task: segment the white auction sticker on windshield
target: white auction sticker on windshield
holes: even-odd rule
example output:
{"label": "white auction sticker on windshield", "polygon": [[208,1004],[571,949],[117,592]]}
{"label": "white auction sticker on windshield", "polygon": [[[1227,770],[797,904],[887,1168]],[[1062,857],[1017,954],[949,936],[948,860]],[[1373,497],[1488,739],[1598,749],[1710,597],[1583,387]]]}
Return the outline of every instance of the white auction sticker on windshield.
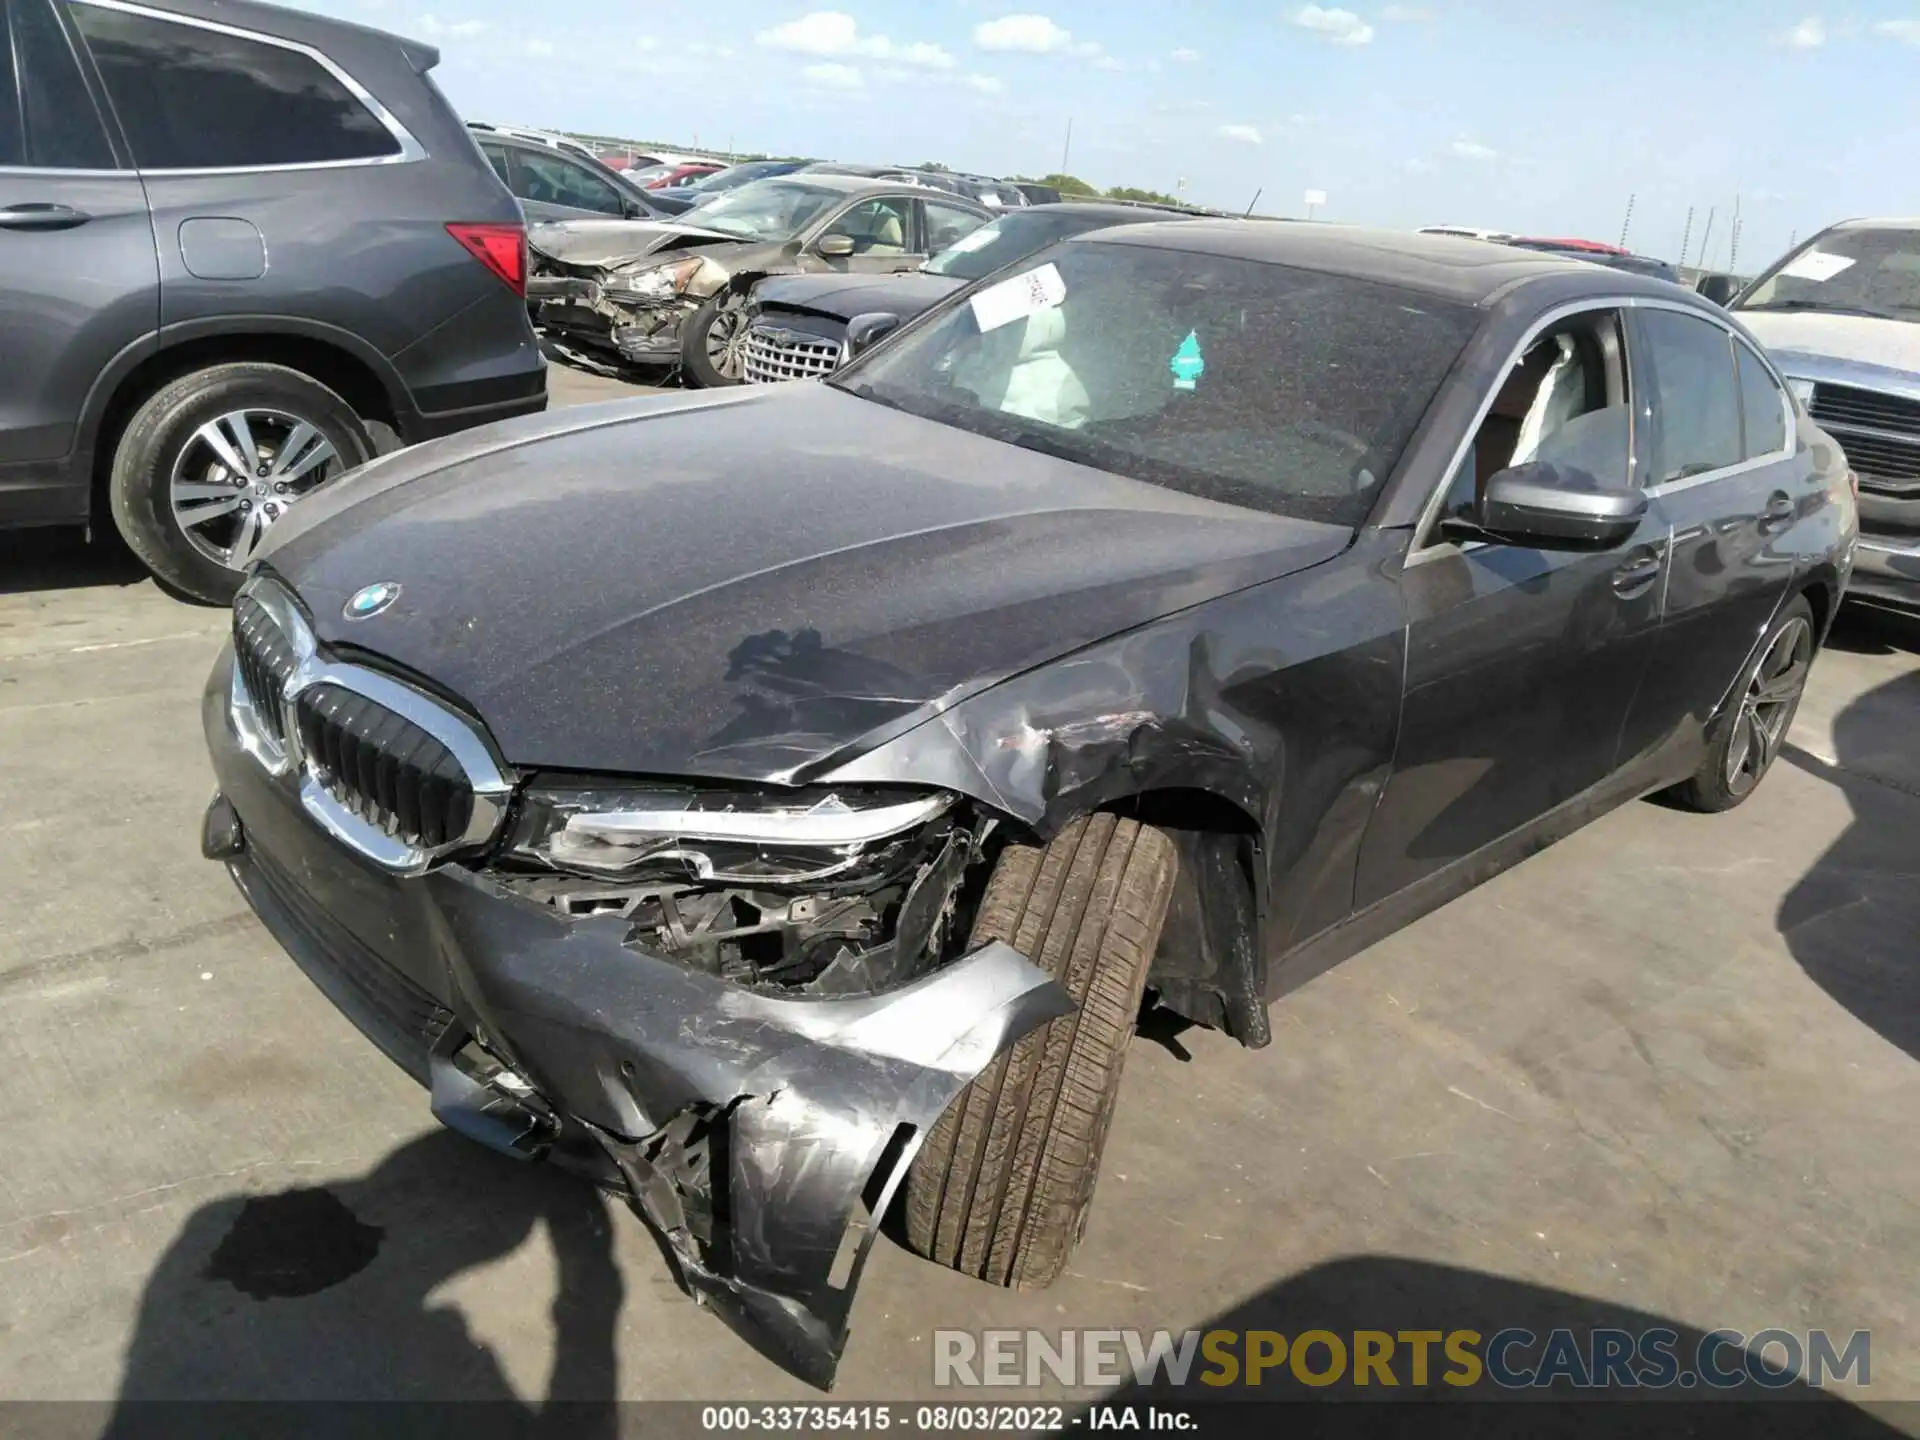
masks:
{"label": "white auction sticker on windshield", "polygon": [[1049,262],[1030,271],[990,286],[973,296],[970,303],[980,331],[986,333],[1039,312],[1057,307],[1065,298],[1066,286],[1055,265]]}
{"label": "white auction sticker on windshield", "polygon": [[1788,277],[1823,283],[1856,264],[1854,258],[1813,250],[1809,250],[1781,268],[1780,274]]}

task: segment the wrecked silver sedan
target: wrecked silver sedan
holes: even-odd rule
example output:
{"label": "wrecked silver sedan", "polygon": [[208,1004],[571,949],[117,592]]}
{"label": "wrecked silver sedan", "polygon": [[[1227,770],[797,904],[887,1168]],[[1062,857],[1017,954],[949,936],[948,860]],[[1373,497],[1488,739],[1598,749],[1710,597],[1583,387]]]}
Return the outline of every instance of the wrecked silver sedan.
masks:
{"label": "wrecked silver sedan", "polygon": [[758,279],[777,274],[872,275],[911,271],[992,218],[992,211],[970,200],[901,181],[876,181],[857,176],[807,173],[754,182],[714,195],[672,222],[564,221],[531,227],[528,296],[550,341],[591,365],[676,367],[685,383],[698,387],[739,383],[744,377],[745,298]]}
{"label": "wrecked silver sedan", "polygon": [[386,455],[295,511],[234,603],[233,639],[206,688],[202,720],[219,786],[202,835],[281,943],[345,1013],[426,1086],[446,1123],[509,1154],[575,1163],[621,1193],[665,1239],[688,1287],[794,1370],[826,1385],[835,1371],[863,1258],[896,1193],[908,1243],[935,1261],[1004,1286],[1042,1286],[1061,1274],[1084,1226],[1142,997],[1254,1047],[1267,1043],[1270,999],[1614,805],[1656,789],[1708,811],[1741,803],[1774,761],[1847,576],[1856,523],[1846,465],[1734,320],[1666,283],[1448,238],[1194,220],[1092,231],[946,301],[827,380],[561,411]]}

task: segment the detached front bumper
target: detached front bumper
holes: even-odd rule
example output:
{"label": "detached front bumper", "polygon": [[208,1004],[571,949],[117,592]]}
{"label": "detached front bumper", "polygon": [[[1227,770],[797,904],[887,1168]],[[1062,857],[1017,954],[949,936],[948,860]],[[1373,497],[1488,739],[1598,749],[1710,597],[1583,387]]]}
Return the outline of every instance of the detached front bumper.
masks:
{"label": "detached front bumper", "polygon": [[830,1387],[846,1337],[852,1296],[877,1226],[923,1137],[965,1084],[1017,1038],[1073,1006],[1060,987],[1011,948],[993,943],[895,992],[820,1001],[749,990],[628,945],[628,923],[609,916],[575,920],[507,892],[479,873],[452,865],[403,880],[368,865],[323,834],[304,814],[294,793],[240,749],[227,718],[228,661],[217,666],[203,698],[203,724],[220,788],[207,814],[202,848],[224,862],[257,914],[306,973],[365,1034],[432,1091],[434,1112],[451,1126],[518,1157],[570,1159],[617,1185],[670,1245],[690,1290],[795,1374]]}
{"label": "detached front bumper", "polygon": [[1920,615],[1920,538],[1905,540],[1862,533],[1857,545],[1853,569],[1846,591],[1848,598]]}

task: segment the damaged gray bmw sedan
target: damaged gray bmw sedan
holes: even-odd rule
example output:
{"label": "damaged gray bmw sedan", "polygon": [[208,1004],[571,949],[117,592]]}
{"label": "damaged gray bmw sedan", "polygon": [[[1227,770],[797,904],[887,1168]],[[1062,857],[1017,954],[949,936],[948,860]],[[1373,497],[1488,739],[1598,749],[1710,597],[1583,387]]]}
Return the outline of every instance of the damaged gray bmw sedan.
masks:
{"label": "damaged gray bmw sedan", "polygon": [[1056,1279],[1086,1224],[1126,1049],[1144,1000],[1260,1047],[1276,996],[1617,804],[1660,789],[1704,811],[1740,804],[1769,771],[1847,579],[1857,525],[1850,472],[1734,318],[1664,283],[1451,237],[1185,220],[1078,236],[940,304],[827,380],[596,406],[492,427],[379,458],[284,522],[242,591],[202,712],[219,786],[202,835],[266,925],[332,1002],[425,1086],[445,1123],[510,1155],[574,1165],[620,1193],[665,1240],[689,1289],[797,1374],[830,1385],[868,1246],[897,1195],[908,1241],[930,1259],[1005,1286]]}

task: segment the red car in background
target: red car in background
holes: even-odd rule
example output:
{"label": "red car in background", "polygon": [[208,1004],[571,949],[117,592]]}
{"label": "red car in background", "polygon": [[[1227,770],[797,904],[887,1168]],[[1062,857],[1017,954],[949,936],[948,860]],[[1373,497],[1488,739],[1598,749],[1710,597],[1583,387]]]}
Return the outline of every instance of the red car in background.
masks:
{"label": "red car in background", "polygon": [[651,167],[632,173],[632,178],[649,190],[685,185],[703,177],[717,172],[726,167],[716,162],[688,162],[675,165]]}

